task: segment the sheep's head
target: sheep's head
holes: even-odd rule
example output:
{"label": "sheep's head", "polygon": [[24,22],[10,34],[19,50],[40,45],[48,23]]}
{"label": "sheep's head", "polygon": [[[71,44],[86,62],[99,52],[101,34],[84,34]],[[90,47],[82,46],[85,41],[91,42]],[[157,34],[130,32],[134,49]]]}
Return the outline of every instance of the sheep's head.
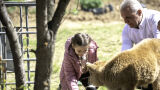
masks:
{"label": "sheep's head", "polygon": [[100,86],[99,77],[98,79],[99,75],[99,72],[97,68],[97,65],[96,64],[92,64],[88,62],[86,64],[88,70],[90,74],[89,81],[90,83],[96,86]]}

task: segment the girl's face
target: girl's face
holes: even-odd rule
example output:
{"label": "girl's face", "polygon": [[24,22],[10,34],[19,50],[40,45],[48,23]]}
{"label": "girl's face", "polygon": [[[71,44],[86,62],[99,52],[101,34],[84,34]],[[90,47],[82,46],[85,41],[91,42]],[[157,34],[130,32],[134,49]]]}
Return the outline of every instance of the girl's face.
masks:
{"label": "girl's face", "polygon": [[86,52],[87,54],[88,49],[88,45],[86,46],[73,45],[72,46],[74,49],[76,54],[80,57],[82,57]]}

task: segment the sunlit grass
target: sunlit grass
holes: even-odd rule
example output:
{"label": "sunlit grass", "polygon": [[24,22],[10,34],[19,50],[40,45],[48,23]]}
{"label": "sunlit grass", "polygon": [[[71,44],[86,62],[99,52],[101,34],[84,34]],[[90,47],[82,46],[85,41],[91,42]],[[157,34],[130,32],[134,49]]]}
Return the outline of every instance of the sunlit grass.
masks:
{"label": "sunlit grass", "polygon": [[[59,81],[59,75],[64,54],[64,46],[66,39],[72,36],[76,33],[80,32],[87,33],[97,42],[97,44],[99,47],[97,52],[99,60],[107,60],[112,58],[116,53],[120,52],[121,42],[121,32],[124,25],[122,22],[113,22],[109,23],[95,22],[70,22],[71,24],[64,22],[59,29],[56,38],[55,48],[53,66],[53,70],[51,78],[51,90],[57,90],[58,87],[60,82]],[[36,35],[30,35],[30,37],[28,39],[25,35],[23,41],[24,46],[23,48],[24,50],[31,49],[36,49]],[[14,77],[15,77],[13,73],[12,75],[8,75],[7,80],[9,82],[15,82]],[[31,62],[30,63],[30,70],[33,71],[35,70],[35,62],[33,61]],[[34,73],[31,72],[30,75],[30,81],[34,81]],[[35,54],[34,53],[30,53],[29,57],[31,58],[35,58]],[[97,90],[108,90],[104,87],[99,87],[99,89]],[[12,88],[15,88],[15,85],[10,85],[12,86],[6,87],[10,89]],[[25,62],[24,67],[25,65],[25,70],[29,70],[27,68],[27,62]],[[27,41],[25,40],[29,39],[29,45],[27,48]],[[24,58],[27,58],[27,53],[24,53]],[[28,73],[26,73],[26,79],[28,82]],[[30,89],[31,90],[33,90],[33,84],[31,84]],[[79,90],[84,90],[84,89],[81,85]],[[25,87],[28,88],[28,87],[29,86]]]}
{"label": "sunlit grass", "polygon": [[[58,88],[59,82],[59,74],[61,66],[63,60],[64,52],[64,45],[67,38],[75,34],[75,33],[82,32],[88,33],[97,43],[98,47],[99,45],[98,52],[98,56],[99,60],[107,60],[112,58],[116,53],[120,52],[121,44],[121,32],[124,25],[122,22],[118,22],[104,23],[101,24],[97,23],[97,24],[93,22],[92,23],[88,23],[82,22],[84,23],[78,23],[78,25],[77,26],[71,25],[70,27],[66,26],[65,27],[65,23],[62,25],[58,31],[56,39],[55,49],[53,65],[53,69],[51,81],[51,90],[56,90]],[[104,87],[101,87],[97,90],[108,90]],[[72,23],[74,23],[73,21]],[[79,89],[81,90],[81,88]]]}

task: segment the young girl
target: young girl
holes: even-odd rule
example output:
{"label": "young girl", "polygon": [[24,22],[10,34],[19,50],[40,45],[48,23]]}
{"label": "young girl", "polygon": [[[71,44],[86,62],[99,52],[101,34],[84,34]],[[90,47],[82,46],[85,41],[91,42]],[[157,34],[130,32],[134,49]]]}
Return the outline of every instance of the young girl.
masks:
{"label": "young girl", "polygon": [[91,87],[89,86],[91,86],[88,81],[89,74],[86,70],[85,66],[86,62],[90,62],[93,63],[98,60],[97,57],[97,51],[98,45],[97,47],[96,42],[91,39],[88,35],[89,34],[81,33],[77,33],[72,37],[67,40],[65,44],[65,49],[64,58],[61,69],[60,76],[60,80],[61,90],[79,90],[77,82],[80,81],[86,89],[86,90],[90,87],[91,88],[88,90],[97,90],[95,86]]}

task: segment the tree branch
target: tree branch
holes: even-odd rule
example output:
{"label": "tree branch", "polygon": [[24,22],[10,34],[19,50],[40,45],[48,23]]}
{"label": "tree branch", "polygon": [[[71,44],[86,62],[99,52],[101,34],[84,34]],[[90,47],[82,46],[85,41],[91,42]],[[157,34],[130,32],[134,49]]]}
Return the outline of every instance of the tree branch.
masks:
{"label": "tree branch", "polygon": [[47,13],[48,17],[47,15],[48,21],[52,20],[52,18],[54,14],[54,10],[55,6],[54,8],[55,4],[55,0],[48,0],[47,3],[47,8],[48,6]]}
{"label": "tree branch", "polygon": [[60,0],[58,4],[58,6],[53,17],[51,21],[48,22],[48,28],[50,29],[55,33],[56,33],[60,25],[62,19],[65,14],[66,9],[70,1],[71,0]]}
{"label": "tree branch", "polygon": [[9,40],[10,45],[12,53],[14,65],[15,72],[16,84],[16,89],[19,90],[23,90],[25,85],[25,74],[23,62],[22,58],[23,56],[22,57],[21,47],[19,43],[19,41],[16,31],[15,32],[14,27],[10,19],[5,6],[2,0],[0,0],[0,20],[5,28],[7,36]]}

